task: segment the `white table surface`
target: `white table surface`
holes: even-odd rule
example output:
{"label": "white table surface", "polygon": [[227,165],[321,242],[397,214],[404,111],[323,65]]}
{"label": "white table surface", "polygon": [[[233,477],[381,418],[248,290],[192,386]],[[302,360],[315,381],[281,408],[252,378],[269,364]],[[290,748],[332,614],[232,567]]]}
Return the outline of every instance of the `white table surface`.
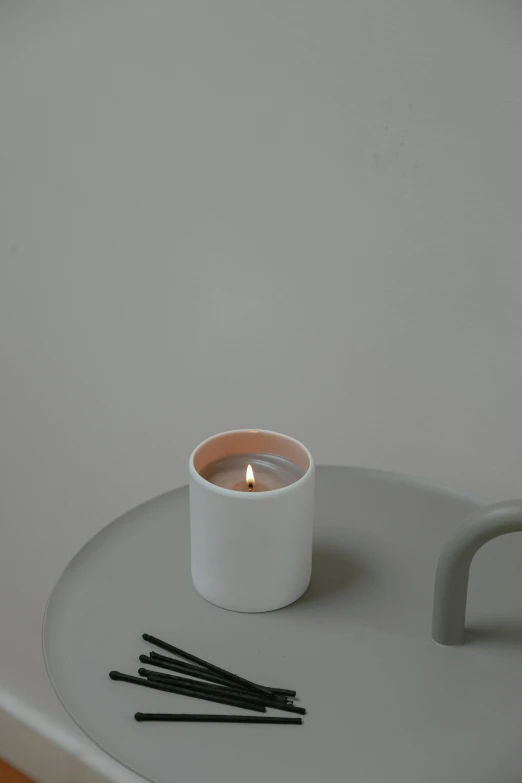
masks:
{"label": "white table surface", "polygon": [[[467,645],[444,649],[430,640],[431,600],[436,557],[446,537],[478,501],[391,474],[329,466],[318,470],[314,572],[311,587],[302,599],[284,610],[259,615],[228,612],[206,603],[192,588],[189,569],[188,493],[185,487],[157,498],[124,515],[89,542],[70,563],[50,599],[44,630],[44,648],[49,674],[64,705],[81,728],[107,753],[154,783],[235,783],[277,780],[314,783],[318,780],[403,783],[454,781],[461,783],[490,783],[515,761],[522,765],[520,726],[522,637],[513,622],[520,619],[522,535],[510,535],[489,544],[477,557],[471,577]],[[296,689],[308,711],[303,727],[135,723],[134,712],[239,712],[233,709],[109,680],[110,669],[137,674],[139,655],[153,648],[140,638],[145,631],[258,682]]]}

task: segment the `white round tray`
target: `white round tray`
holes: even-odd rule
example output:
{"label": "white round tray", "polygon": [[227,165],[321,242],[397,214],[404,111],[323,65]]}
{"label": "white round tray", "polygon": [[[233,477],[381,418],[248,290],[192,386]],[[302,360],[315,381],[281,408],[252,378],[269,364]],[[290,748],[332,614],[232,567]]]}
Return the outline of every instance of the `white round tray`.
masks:
{"label": "white round tray", "polygon": [[[433,579],[439,550],[459,521],[482,502],[416,480],[370,470],[323,466],[318,469],[313,578],[307,594],[294,605],[273,613],[248,615],[228,612],[206,603],[193,589],[190,576],[188,490],[184,487],[157,498],[120,517],[87,543],[67,567],[51,595],[44,620],[43,643],[45,662],[54,688],[71,717],[97,745],[128,768],[155,783],[239,783],[349,781],[356,783],[454,783],[515,783],[522,772],[522,535],[495,539],[476,556],[472,569],[467,617],[468,643],[455,649],[437,646],[430,638]],[[198,712],[238,714],[239,710],[109,680],[110,669],[137,674],[139,655],[153,649],[140,636],[145,631],[254,681],[297,690],[308,713],[303,726],[135,723],[134,712]]]}

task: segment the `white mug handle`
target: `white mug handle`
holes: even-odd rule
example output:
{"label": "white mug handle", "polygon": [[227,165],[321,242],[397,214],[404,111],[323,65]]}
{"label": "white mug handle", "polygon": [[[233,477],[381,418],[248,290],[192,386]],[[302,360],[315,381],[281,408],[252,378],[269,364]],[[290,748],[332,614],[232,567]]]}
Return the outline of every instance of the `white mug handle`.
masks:
{"label": "white mug handle", "polygon": [[493,538],[510,533],[522,531],[522,500],[498,503],[475,511],[457,527],[454,534],[446,543],[439,557],[435,580],[432,623],[432,638],[441,645],[461,645],[464,640],[466,605],[470,567],[474,556],[481,547]]}

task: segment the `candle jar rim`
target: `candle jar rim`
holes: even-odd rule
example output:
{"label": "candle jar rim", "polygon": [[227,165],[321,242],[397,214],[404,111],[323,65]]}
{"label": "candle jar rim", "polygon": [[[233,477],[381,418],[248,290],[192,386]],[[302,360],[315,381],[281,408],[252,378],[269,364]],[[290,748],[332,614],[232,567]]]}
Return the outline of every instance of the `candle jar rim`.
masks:
{"label": "candle jar rim", "polygon": [[[208,438],[201,442],[192,452],[189,462],[189,472],[192,479],[198,483],[220,494],[237,498],[254,500],[273,495],[294,491],[303,482],[307,479],[314,469],[314,463],[310,452],[301,442],[287,435],[273,431],[256,429],[242,429],[222,432]],[[204,467],[215,460],[236,454],[246,453],[259,452],[269,453],[288,459],[301,467],[304,473],[298,480],[286,486],[257,493],[244,493],[215,485],[202,476],[200,472]]]}

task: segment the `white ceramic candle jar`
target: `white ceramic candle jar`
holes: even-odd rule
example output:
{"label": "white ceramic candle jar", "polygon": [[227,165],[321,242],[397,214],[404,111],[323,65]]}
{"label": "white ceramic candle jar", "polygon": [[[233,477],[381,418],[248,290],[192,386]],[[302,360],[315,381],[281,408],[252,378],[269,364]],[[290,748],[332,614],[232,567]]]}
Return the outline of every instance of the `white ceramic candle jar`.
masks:
{"label": "white ceramic candle jar", "polygon": [[246,612],[263,612],[277,609],[296,601],[307,589],[311,575],[314,507],[314,464],[310,452],[299,442],[285,435],[261,430],[239,430],[219,434],[203,442],[192,453],[189,464],[191,551],[192,578],[196,590],[209,602],[230,610]]}

